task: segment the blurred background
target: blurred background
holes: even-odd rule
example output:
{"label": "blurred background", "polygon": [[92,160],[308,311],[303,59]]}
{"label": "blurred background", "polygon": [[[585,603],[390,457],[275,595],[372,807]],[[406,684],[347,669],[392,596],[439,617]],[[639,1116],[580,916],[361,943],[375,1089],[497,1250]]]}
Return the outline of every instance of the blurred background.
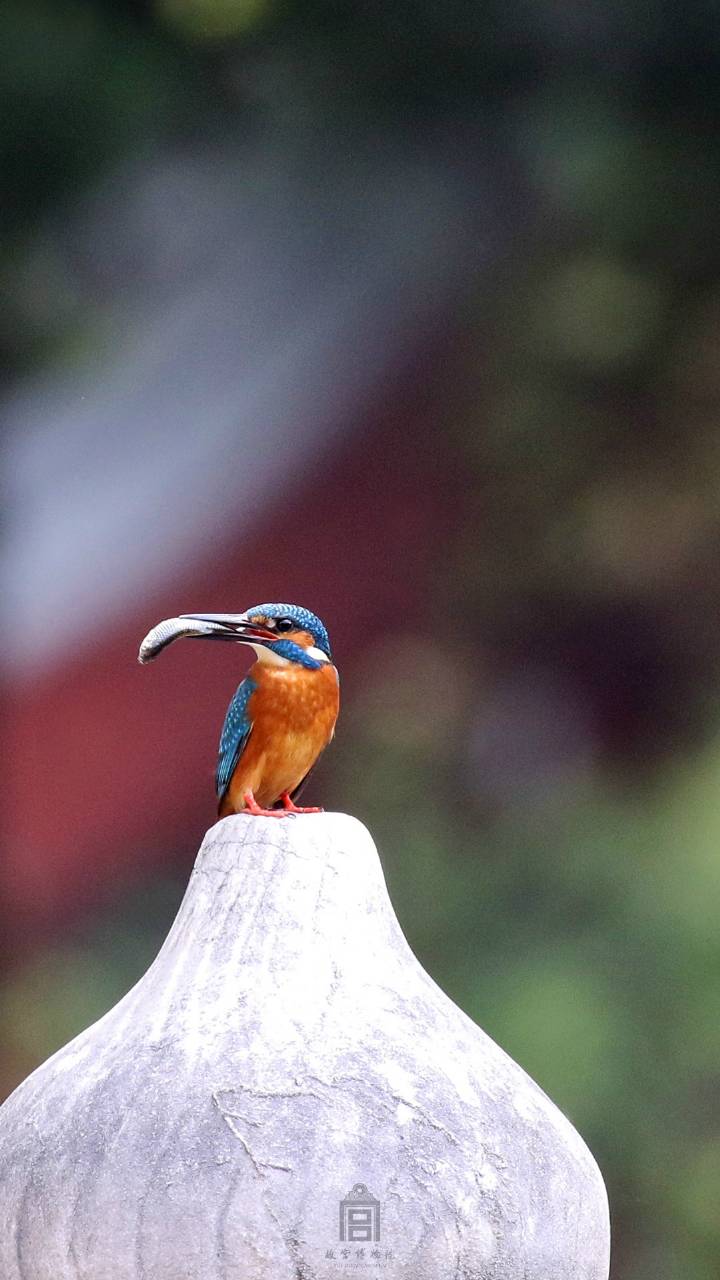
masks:
{"label": "blurred background", "polygon": [[182,610],[238,610],[267,599],[303,602],[328,622],[345,698],[338,734],[306,797],[359,816],[376,836],[399,918],[418,957],[445,990],[539,1081],[583,1133],[606,1174],[614,1220],[614,1280],[716,1280],[720,1270],[720,280],[720,19],[714,4],[470,0],[346,0],[7,0],[0,10],[0,145],[4,174],[0,244],[4,523],[5,748],[0,1090],[7,1094],[35,1065],[115,1002],[149,965],[177,909],[201,836],[214,819],[213,770],[221,717],[246,664],[240,650],[177,645],[149,670],[136,665],[137,643],[155,621]]}

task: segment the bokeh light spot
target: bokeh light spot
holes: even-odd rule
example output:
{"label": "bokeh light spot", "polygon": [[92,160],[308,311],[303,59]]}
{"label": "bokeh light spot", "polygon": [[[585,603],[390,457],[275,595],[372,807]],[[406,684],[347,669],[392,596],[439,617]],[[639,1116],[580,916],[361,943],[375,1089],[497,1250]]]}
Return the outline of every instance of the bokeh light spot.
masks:
{"label": "bokeh light spot", "polygon": [[273,0],[156,0],[159,16],[182,35],[194,40],[208,39],[213,40],[224,39],[245,34],[263,20],[274,7]]}

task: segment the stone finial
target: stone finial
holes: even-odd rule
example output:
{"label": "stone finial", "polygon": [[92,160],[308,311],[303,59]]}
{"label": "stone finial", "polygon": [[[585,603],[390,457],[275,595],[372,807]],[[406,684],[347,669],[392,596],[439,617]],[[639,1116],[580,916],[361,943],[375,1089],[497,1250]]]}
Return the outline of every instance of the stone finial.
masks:
{"label": "stone finial", "polygon": [[0,1275],[3,1280],[338,1280],[345,1275],[412,1280],[608,1280],[608,1204],[598,1167],[576,1131],[526,1074],[442,993],[411,953],[390,904],[375,847],[366,829],[352,817],[327,815],[276,820],[237,815],[208,831],[171,933],[148,972],[114,1009],[35,1071],[0,1108]]}

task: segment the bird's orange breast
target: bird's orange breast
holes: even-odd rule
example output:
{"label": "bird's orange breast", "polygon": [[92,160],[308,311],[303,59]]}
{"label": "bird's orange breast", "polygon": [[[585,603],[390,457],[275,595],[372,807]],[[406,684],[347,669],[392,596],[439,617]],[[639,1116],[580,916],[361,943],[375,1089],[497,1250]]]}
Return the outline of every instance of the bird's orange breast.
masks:
{"label": "bird's orange breast", "polygon": [[314,670],[297,665],[276,667],[258,661],[249,672],[257,686],[248,704],[248,713],[252,723],[250,736],[233,775],[221,809],[221,814],[241,810],[244,806],[243,795],[250,789],[261,807],[271,807],[285,791],[292,793],[300,784],[332,737],[339,707],[339,688],[337,670],[329,662]]}

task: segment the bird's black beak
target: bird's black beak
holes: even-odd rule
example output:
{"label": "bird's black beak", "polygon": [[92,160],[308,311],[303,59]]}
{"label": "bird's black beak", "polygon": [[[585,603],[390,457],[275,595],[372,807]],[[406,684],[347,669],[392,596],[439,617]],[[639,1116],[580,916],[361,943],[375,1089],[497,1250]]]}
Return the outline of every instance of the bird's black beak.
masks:
{"label": "bird's black beak", "polygon": [[211,629],[198,633],[205,637],[231,641],[253,643],[278,640],[277,634],[271,629],[251,622],[245,614],[233,614],[207,613],[205,614],[187,614],[179,615],[181,619],[210,625]]}

